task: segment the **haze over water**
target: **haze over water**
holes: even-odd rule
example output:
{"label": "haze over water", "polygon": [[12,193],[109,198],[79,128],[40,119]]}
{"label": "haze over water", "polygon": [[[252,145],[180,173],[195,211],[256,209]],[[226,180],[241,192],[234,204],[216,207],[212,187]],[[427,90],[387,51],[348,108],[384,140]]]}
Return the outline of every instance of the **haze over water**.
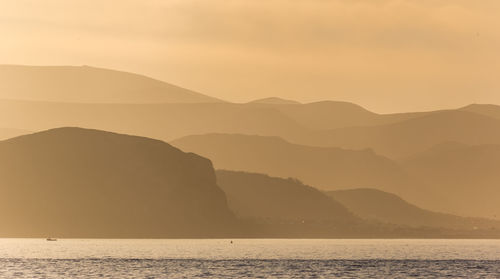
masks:
{"label": "haze over water", "polygon": [[0,278],[209,278],[305,278],[357,278],[370,277],[399,278],[418,275],[422,277],[435,278],[447,276],[455,278],[494,278],[500,273],[500,240],[316,240],[278,239],[234,239],[232,244],[230,239],[206,240],[108,240],[74,239],[49,242],[42,239],[0,239]]}
{"label": "haze over water", "polygon": [[499,0],[269,0],[167,0],[0,0],[0,210],[0,279],[126,278],[500,278],[500,33]]}

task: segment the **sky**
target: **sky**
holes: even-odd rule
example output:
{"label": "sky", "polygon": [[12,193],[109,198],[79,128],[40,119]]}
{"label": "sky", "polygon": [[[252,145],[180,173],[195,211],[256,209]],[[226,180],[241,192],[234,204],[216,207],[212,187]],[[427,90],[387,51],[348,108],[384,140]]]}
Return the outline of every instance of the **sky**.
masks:
{"label": "sky", "polygon": [[308,102],[323,100],[334,100],[354,102],[374,111],[383,113],[454,108],[473,103],[500,103],[500,1],[494,0],[202,0],[0,0],[0,64],[49,65],[88,65],[139,73],[219,98],[235,102],[244,102],[259,98],[274,96]]}

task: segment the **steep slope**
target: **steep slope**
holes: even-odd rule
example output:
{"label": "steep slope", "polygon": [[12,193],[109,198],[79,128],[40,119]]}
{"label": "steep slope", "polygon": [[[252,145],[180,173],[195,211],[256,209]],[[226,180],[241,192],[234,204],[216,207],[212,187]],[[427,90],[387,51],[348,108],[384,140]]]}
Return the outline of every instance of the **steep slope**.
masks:
{"label": "steep slope", "polygon": [[425,210],[407,202],[396,195],[378,190],[374,189],[354,189],[348,190],[331,191],[326,194],[342,204],[352,212],[358,216],[365,219],[371,219],[388,223],[418,227],[435,227],[459,230],[476,230],[481,229],[488,230],[493,228],[499,231],[500,227],[500,222],[486,219],[474,218],[467,218]]}
{"label": "steep slope", "polygon": [[197,155],[185,153],[163,142],[146,138],[115,134],[107,132],[74,128],[61,128],[24,136],[0,142],[0,217],[2,221],[0,232],[1,237],[44,237],[48,236],[63,237],[207,237],[225,235],[234,217],[227,207],[225,194],[217,187],[215,174],[210,161]]}
{"label": "steep slope", "polygon": [[500,219],[500,178],[500,144],[470,146],[451,142],[439,145],[421,153],[404,160],[402,164],[406,171],[412,175],[420,178],[424,181],[432,196],[436,198],[436,202],[429,209],[449,212],[467,216],[477,216]]}
{"label": "steep slope", "polygon": [[280,138],[229,134],[206,134],[208,135],[188,136],[170,143],[186,151],[191,151],[211,159],[216,169],[240,170],[252,172],[265,173],[273,176],[298,178],[306,183],[324,189],[334,189],[368,187],[375,187],[398,193],[407,194],[418,192],[406,175],[400,169],[398,165],[386,158],[379,156],[368,150],[348,150],[337,148],[327,148],[307,146],[292,144]]}
{"label": "steep slope", "polygon": [[500,120],[495,119],[474,113],[463,111],[444,111],[433,113],[420,117],[388,125],[365,127],[353,127],[321,132],[316,133],[307,144],[323,146],[336,146],[353,149],[372,148],[378,153],[391,158],[400,158],[409,156],[416,153],[421,152],[437,144],[448,141],[454,141],[469,144],[483,144],[500,143]]}
{"label": "steep slope", "polygon": [[300,223],[307,222],[353,222],[356,220],[349,211],[337,202],[328,198],[326,195],[314,188],[307,186],[296,180],[271,177],[261,174],[218,170],[216,172],[218,184],[227,195],[229,206],[238,217],[254,219],[277,223],[282,222]]}
{"label": "steep slope", "polygon": [[36,100],[41,101],[89,103],[196,103],[219,102],[219,100],[176,86],[140,75],[117,71],[84,66],[80,67],[68,66],[32,66],[0,65],[0,99]]}

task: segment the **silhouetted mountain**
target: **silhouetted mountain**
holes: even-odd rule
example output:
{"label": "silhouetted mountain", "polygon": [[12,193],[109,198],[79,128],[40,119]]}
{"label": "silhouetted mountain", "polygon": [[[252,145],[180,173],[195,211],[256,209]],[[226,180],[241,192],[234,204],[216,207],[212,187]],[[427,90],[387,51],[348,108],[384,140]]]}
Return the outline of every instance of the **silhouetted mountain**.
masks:
{"label": "silhouetted mountain", "polygon": [[[369,200],[367,205],[359,205],[363,209],[373,206],[374,211],[379,218],[362,219],[350,213],[357,208],[350,209],[323,193],[292,178],[284,178],[270,177],[266,175],[253,173],[218,170],[216,172],[218,185],[223,189],[227,196],[229,206],[238,217],[243,218],[254,225],[250,227],[258,237],[326,238],[338,237],[347,238],[430,238],[498,237],[500,230],[499,222],[480,219],[464,218],[431,212],[427,215],[425,210],[418,209],[411,211],[414,207],[405,203],[394,202],[392,195],[380,192],[372,198],[378,202],[388,202],[377,208],[375,201]],[[393,211],[404,210],[401,214],[408,214],[408,218],[417,217],[414,221],[408,220],[397,223],[387,222],[384,218],[398,221],[398,212],[392,214],[385,211],[386,207],[391,207]],[[370,199],[370,195],[360,195],[364,198]],[[339,191],[345,196],[346,192]],[[441,225],[438,221],[445,221]]]}
{"label": "silhouetted mountain", "polygon": [[236,133],[270,135],[291,138],[300,137],[308,134],[307,130],[275,109],[264,106],[260,107],[237,104],[216,103],[208,104],[81,104],[17,101],[0,101],[0,127],[12,127],[34,131],[50,129],[55,127],[76,126],[144,136],[164,140],[170,140],[192,134],[215,133]]}
{"label": "silhouetted mountain", "polygon": [[307,146],[292,144],[278,137],[269,137],[228,134],[206,134],[208,135],[188,136],[170,143],[186,151],[191,151],[211,159],[216,169],[240,170],[252,172],[265,173],[273,176],[286,177],[295,177],[303,181],[307,184],[313,185],[322,189],[335,189],[369,187],[375,187],[398,193],[408,194],[416,188],[397,164],[386,158],[377,155],[370,150],[348,150],[337,148],[327,148]]}
{"label": "silhouetted mountain", "polygon": [[28,134],[29,132],[30,131],[16,129],[2,128],[0,128],[0,140],[4,140],[10,138],[11,138],[25,134]]}
{"label": "silhouetted mountain", "polygon": [[227,206],[225,194],[216,184],[216,177],[210,161],[192,153],[185,153],[163,142],[145,138],[77,128],[62,128],[19,137],[0,142],[0,217],[2,221],[0,232],[1,237],[141,237],[206,237],[226,235],[234,218]]}
{"label": "silhouetted mountain", "polygon": [[278,97],[268,97],[270,98],[266,98],[255,100],[248,103],[253,104],[280,104],[284,105],[291,104],[300,104],[299,102],[292,100],[283,99]]}
{"label": "silhouetted mountain", "polygon": [[333,191],[326,193],[331,197],[343,205],[356,215],[364,219],[375,220],[388,223],[418,227],[434,227],[458,230],[489,230],[493,228],[500,231],[500,222],[491,220],[476,218],[466,218],[453,215],[434,212],[420,208],[407,202],[396,195],[378,190],[374,189],[353,189],[351,190],[345,190]]}
{"label": "silhouetted mountain", "polygon": [[96,68],[85,66],[81,67],[61,66],[32,66],[0,65],[0,99],[35,100],[40,101],[90,103],[196,103],[221,102],[219,100],[157,80],[152,79],[141,75],[111,70]]}
{"label": "silhouetted mountain", "polygon": [[305,127],[315,130],[327,130],[339,128],[358,126],[370,126],[394,123],[422,116],[431,112],[404,113],[390,114],[377,114],[367,110],[360,106],[349,102],[329,101],[323,101],[305,104],[267,104]]}
{"label": "silhouetted mountain", "polygon": [[500,106],[496,105],[488,104],[472,104],[467,106],[460,109],[460,110],[465,111],[467,111],[476,113],[491,117],[493,118],[500,119]]}
{"label": "silhouetted mountain", "polygon": [[429,199],[435,200],[426,207],[433,210],[449,212],[466,216],[479,216],[489,218],[500,218],[500,190],[498,186],[500,181],[500,145],[484,145],[470,146],[451,142],[439,145],[419,154],[410,157],[402,163],[407,172],[423,181],[430,194]]}
{"label": "silhouetted mountain", "polygon": [[236,216],[247,219],[254,219],[277,223],[282,222],[298,223],[309,222],[352,222],[356,221],[354,217],[344,206],[326,196],[325,194],[316,189],[306,185],[295,179],[290,178],[286,179],[271,177],[266,175],[253,173],[216,170],[217,179],[217,183],[226,194],[229,206]]}
{"label": "silhouetted mountain", "polygon": [[393,124],[387,125],[367,127],[354,127],[337,129],[330,131],[317,132],[307,143],[311,145],[328,146],[336,146],[353,149],[373,148],[376,153],[392,158],[400,158],[409,156],[416,153],[421,152],[439,143],[450,141],[454,141],[469,144],[481,144],[500,143],[500,120],[495,119],[475,113],[463,111],[441,111]]}

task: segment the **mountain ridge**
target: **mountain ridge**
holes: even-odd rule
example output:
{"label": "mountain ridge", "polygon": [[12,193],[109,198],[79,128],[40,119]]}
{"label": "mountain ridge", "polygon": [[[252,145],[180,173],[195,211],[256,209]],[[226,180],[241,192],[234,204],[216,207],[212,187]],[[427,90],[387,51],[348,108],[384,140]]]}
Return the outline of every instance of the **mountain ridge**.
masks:
{"label": "mountain ridge", "polygon": [[173,103],[221,102],[223,101],[190,90],[139,74],[115,70],[85,66],[35,66],[13,65],[0,65],[0,99],[42,101],[76,103]]}

